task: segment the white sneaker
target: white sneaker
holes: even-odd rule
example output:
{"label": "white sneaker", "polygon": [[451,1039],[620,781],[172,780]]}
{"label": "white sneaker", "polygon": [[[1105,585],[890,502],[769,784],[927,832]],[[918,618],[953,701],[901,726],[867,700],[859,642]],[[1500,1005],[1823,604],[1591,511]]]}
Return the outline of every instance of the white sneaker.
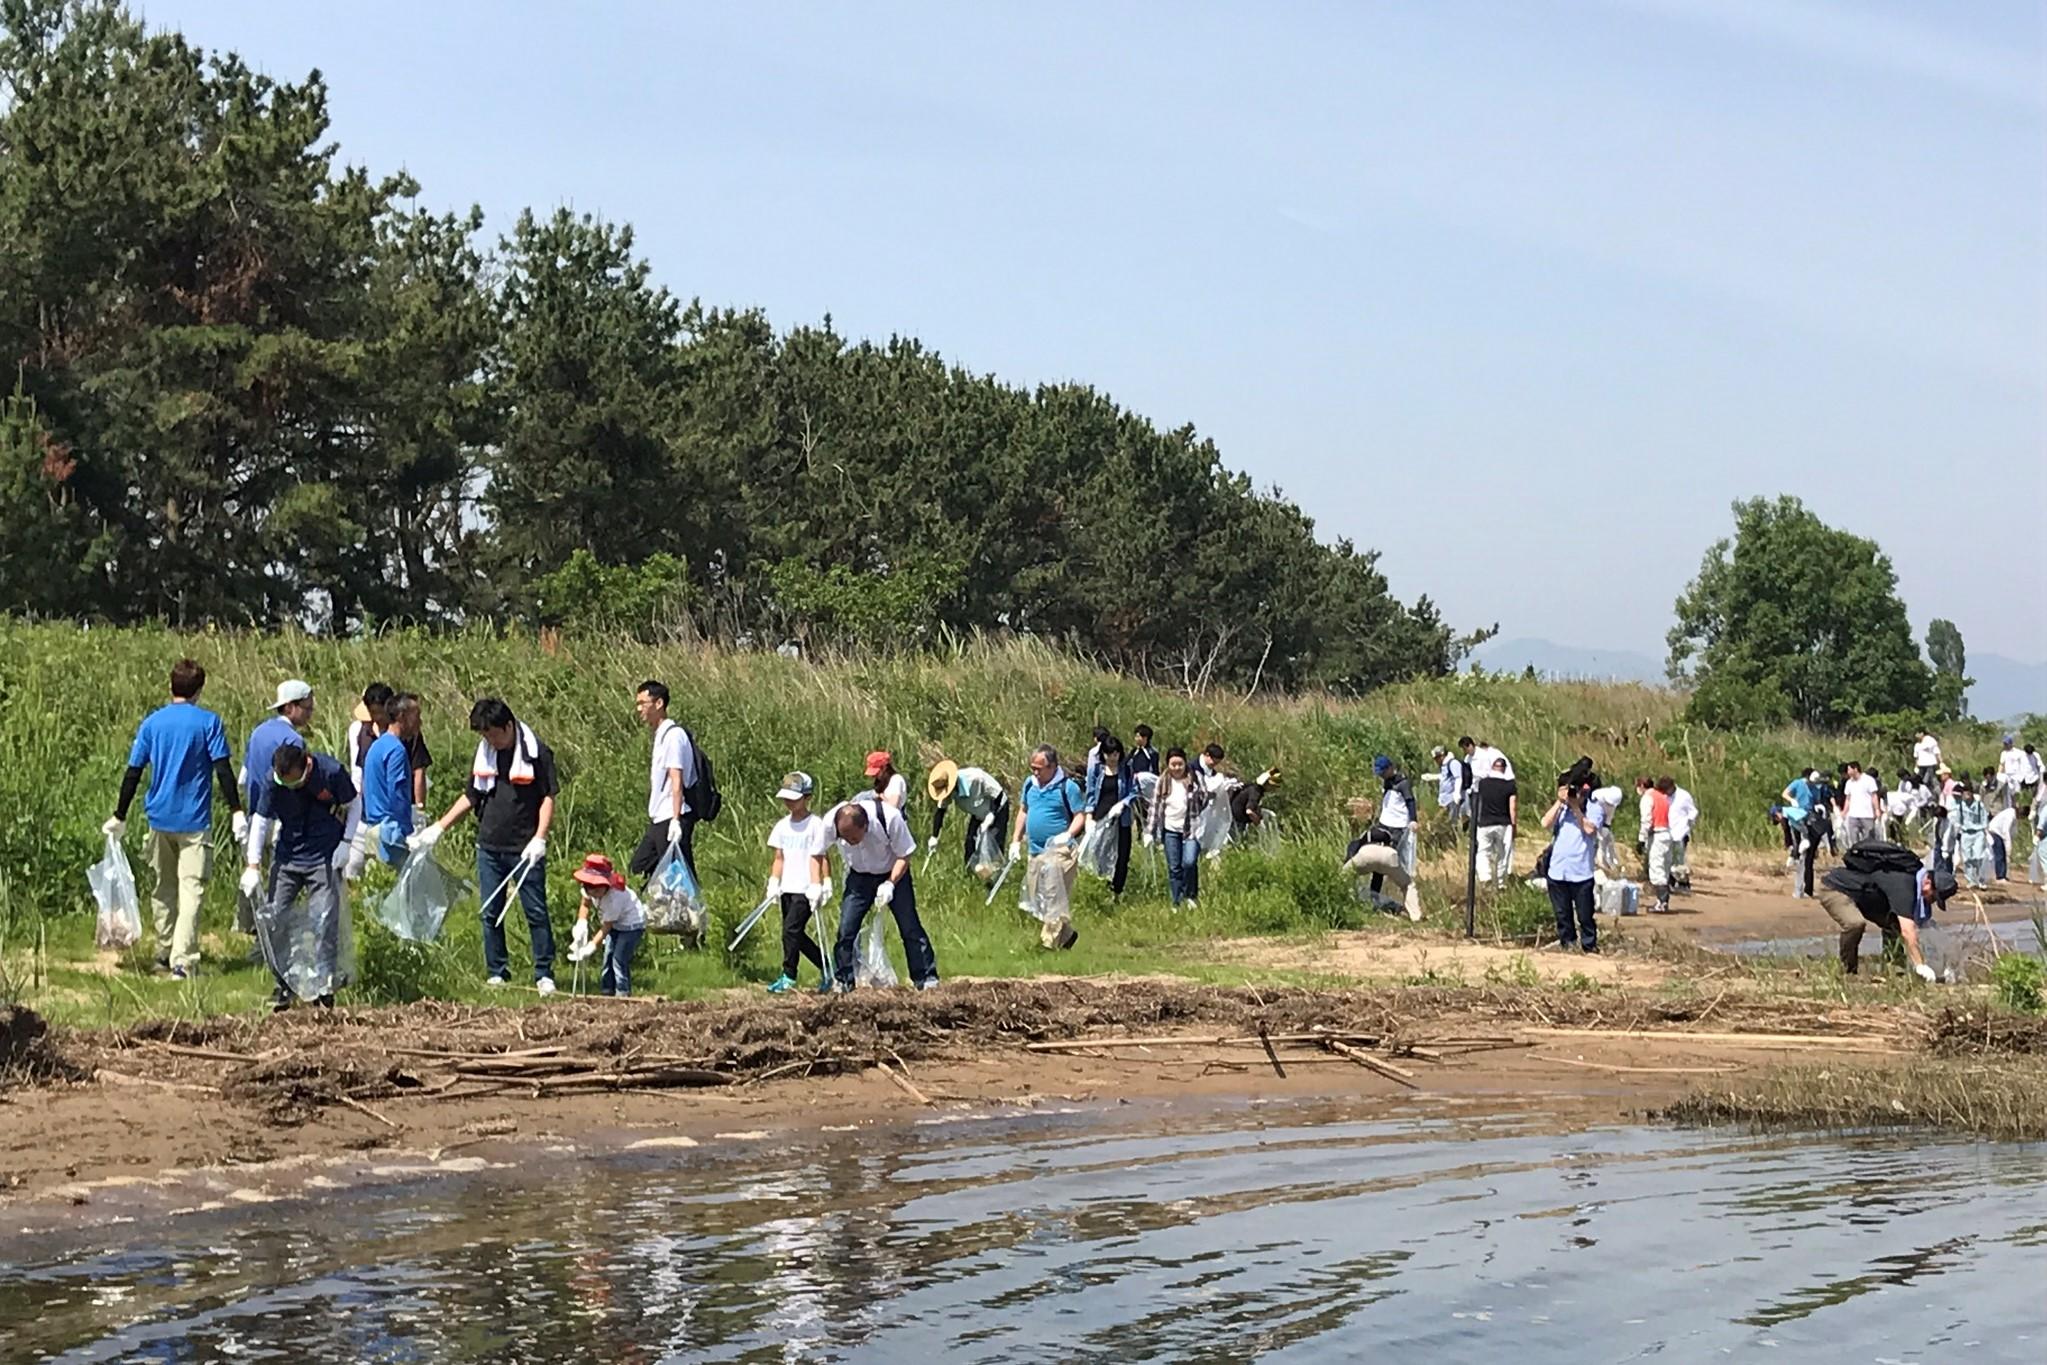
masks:
{"label": "white sneaker", "polygon": [[502,988],[508,984],[507,978],[501,975],[494,975],[487,978],[485,985],[488,988],[493,989]]}
{"label": "white sneaker", "polygon": [[536,983],[536,989],[539,994],[544,996],[554,994],[557,986],[551,977],[540,977]]}
{"label": "white sneaker", "polygon": [[1182,903],[1182,908],[1190,911],[1198,909],[1198,901],[1190,897]]}

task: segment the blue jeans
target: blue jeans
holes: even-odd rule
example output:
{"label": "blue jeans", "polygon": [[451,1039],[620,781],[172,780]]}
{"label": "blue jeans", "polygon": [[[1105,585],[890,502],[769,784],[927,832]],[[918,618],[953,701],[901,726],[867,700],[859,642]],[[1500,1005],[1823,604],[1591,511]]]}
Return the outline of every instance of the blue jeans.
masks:
{"label": "blue jeans", "polygon": [[604,962],[599,981],[599,989],[602,995],[631,996],[631,962],[646,931],[641,927],[629,929],[611,929],[606,933]]}
{"label": "blue jeans", "polygon": [[1195,835],[1166,831],[1163,836],[1164,856],[1168,874],[1170,903],[1177,906],[1184,900],[1198,899],[1200,845]]}
{"label": "blue jeans", "polygon": [[1552,904],[1561,945],[1566,948],[1579,945],[1587,953],[1597,951],[1594,882],[1590,879],[1572,882],[1564,882],[1551,879],[1546,884]]}
{"label": "blue jeans", "polygon": [[[846,871],[840,905],[840,923],[834,951],[834,972],[840,990],[851,991],[854,985],[858,933],[885,875]],[[904,945],[907,965],[913,982],[920,987],[937,984],[938,978],[934,948],[916,910],[913,874],[907,871],[894,890],[890,907]]]}
{"label": "blue jeans", "polygon": [[554,944],[546,900],[545,859],[525,869],[522,883],[514,874],[520,857],[519,852],[478,848],[477,857],[479,884],[484,896],[481,913],[487,975],[509,977],[509,961],[504,931],[500,919],[509,885],[499,889],[508,877],[518,884],[520,905],[528,926],[536,981],[552,976]]}
{"label": "blue jeans", "polygon": [[2007,880],[2009,871],[2007,850],[2004,840],[1994,834],[1989,837],[1991,850],[1993,874],[1995,880]]}

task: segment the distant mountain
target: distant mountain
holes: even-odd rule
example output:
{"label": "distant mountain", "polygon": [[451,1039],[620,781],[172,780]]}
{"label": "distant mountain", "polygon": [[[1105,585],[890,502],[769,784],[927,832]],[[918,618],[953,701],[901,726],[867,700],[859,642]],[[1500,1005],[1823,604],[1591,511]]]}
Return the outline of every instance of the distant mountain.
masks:
{"label": "distant mountain", "polygon": [[1993,654],[1976,654],[1971,651],[1966,660],[1968,675],[1977,680],[1966,696],[1969,713],[1981,718],[1995,720],[2015,719],[2028,712],[2047,713],[2047,663],[2028,663]]}
{"label": "distant mountain", "polygon": [[1471,658],[1490,672],[1520,672],[1532,665],[1538,673],[1551,678],[1632,681],[1661,684],[1666,680],[1662,660],[1627,650],[1590,649],[1557,644],[1543,639],[1519,638],[1510,640],[1495,639],[1479,647]]}

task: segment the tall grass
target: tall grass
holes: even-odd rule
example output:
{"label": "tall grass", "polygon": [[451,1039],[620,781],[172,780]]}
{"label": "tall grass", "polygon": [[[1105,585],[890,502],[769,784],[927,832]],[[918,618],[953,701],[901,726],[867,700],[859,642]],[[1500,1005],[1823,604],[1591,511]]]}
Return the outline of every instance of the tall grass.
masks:
{"label": "tall grass", "polygon": [[[1211,933],[1306,931],[1363,917],[1333,868],[1346,833],[1345,799],[1377,789],[1369,765],[1383,751],[1414,774],[1425,811],[1428,748],[1466,733],[1498,743],[1513,757],[1524,783],[1523,866],[1539,842],[1532,825],[1548,778],[1582,752],[1615,777],[1669,770],[1704,806],[1703,845],[1766,847],[1773,838],[1762,812],[1794,766],[1848,756],[1853,747],[1792,732],[1734,736],[1687,729],[1672,695],[1646,687],[1463,678],[1389,688],[1364,699],[1188,697],[1099,670],[1033,641],[960,641],[944,653],[813,662],[691,645],[495,634],[392,632],[355,640],[0,622],[0,917],[0,938],[19,946],[47,927],[51,960],[90,954],[91,914],[83,869],[97,857],[136,723],[165,697],[168,664],[189,653],[209,670],[203,703],[224,716],[237,756],[281,679],[302,676],[316,687],[315,746],[338,754],[355,696],[374,678],[420,693],[435,761],[431,804],[438,813],[458,793],[474,743],[465,719],[477,695],[500,695],[556,749],[564,789],[550,843],[550,899],[563,926],[576,903],[568,875],[586,850],[624,857],[643,829],[648,740],[632,709],[635,685],[659,677],[675,692],[674,713],[714,756],[727,803],[722,819],[698,829],[699,866],[719,924],[712,951],[687,955],[661,944],[649,954],[652,990],[704,990],[773,976],[775,927],[765,922],[733,960],[721,951],[734,921],[757,900],[769,861],[762,840],[780,809],[772,794],[785,770],[803,767],[819,780],[819,807],[859,790],[863,754],[888,747],[911,778],[913,823],[921,839],[930,822],[920,776],[936,752],[990,768],[1014,784],[1031,744],[1052,741],[1077,762],[1096,722],[1124,735],[1144,720],[1164,745],[1221,742],[1246,773],[1278,765],[1285,784],[1272,803],[1290,833],[1287,853],[1269,863],[1248,852],[1227,858],[1195,914],[1169,915],[1154,863],[1139,862],[1126,903],[1111,913],[1104,887],[1083,879],[1083,950],[1052,961],[1069,970],[1141,970]],[[1042,963],[1007,894],[991,909],[958,867],[956,821],[918,888],[946,973],[998,972]],[[365,974],[390,996],[479,977],[473,909],[453,913],[443,961],[364,934]],[[230,917],[233,876],[214,876],[204,922],[217,939]],[[442,861],[472,871],[467,823],[443,845]],[[110,1014],[124,1008],[121,991],[74,982]],[[262,993],[259,972],[224,985],[231,1001]]]}

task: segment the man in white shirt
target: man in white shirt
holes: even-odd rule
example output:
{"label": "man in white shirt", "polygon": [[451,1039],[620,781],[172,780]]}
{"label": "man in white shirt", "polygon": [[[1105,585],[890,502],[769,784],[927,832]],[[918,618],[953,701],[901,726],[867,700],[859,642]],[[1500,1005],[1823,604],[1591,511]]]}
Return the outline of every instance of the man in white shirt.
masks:
{"label": "man in white shirt", "polygon": [[636,690],[635,708],[652,735],[646,830],[627,867],[634,876],[647,877],[656,870],[670,845],[676,846],[694,881],[697,875],[693,853],[693,831],[698,819],[688,803],[687,792],[697,779],[697,761],[691,737],[684,728],[668,717],[670,691],[663,683],[649,679]]}
{"label": "man in white shirt", "polygon": [[1999,798],[1998,808],[2010,808],[2024,800],[2029,783],[2030,766],[2026,752],[2017,747],[2014,736],[2007,733],[2004,737],[1997,767]]}
{"label": "man in white shirt", "polygon": [[1938,740],[1928,731],[1922,729],[1913,750],[1913,759],[1922,786],[1932,788],[1941,763],[1941,751]]}
{"label": "man in white shirt", "polygon": [[1847,766],[1847,776],[1842,789],[1845,826],[1844,850],[1880,836],[1882,832],[1878,782],[1866,774],[1859,763],[1850,761]]}
{"label": "man in white shirt", "polygon": [[1669,826],[1674,848],[1671,872],[1672,889],[1689,893],[1692,888],[1688,859],[1689,838],[1699,820],[1700,810],[1692,794],[1681,786],[1673,786],[1670,798]]}
{"label": "man in white shirt", "polygon": [[838,805],[828,815],[822,828],[820,853],[835,841],[843,866],[840,918],[833,964],[838,991],[847,992],[854,988],[858,933],[870,908],[878,906],[891,910],[903,943],[909,974],[920,990],[938,986],[935,951],[917,913],[910,860],[917,843],[902,812],[880,799],[863,797]]}

